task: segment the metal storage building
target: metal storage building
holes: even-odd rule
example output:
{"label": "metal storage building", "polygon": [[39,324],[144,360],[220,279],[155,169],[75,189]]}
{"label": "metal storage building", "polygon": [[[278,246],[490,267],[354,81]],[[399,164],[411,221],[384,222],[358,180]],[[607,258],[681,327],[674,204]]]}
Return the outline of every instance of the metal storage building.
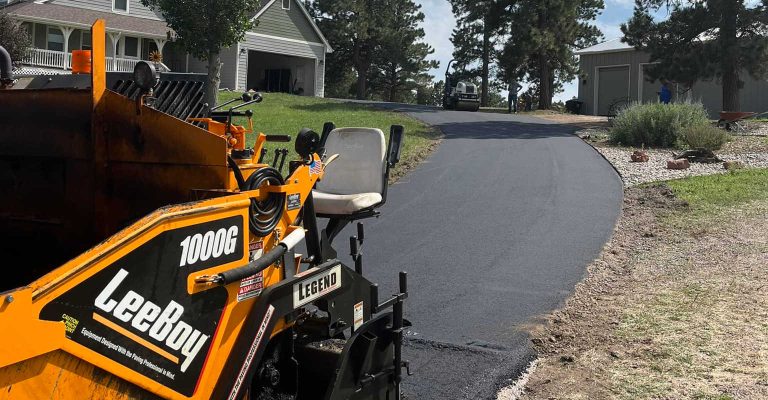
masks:
{"label": "metal storage building", "polygon": [[[583,102],[582,113],[592,115],[608,115],[611,104],[631,102],[658,102],[658,93],[661,86],[660,82],[647,80],[644,70],[650,63],[648,54],[637,50],[617,38],[581,50],[576,53],[580,58],[580,70],[578,86],[578,99]],[[717,80],[697,82],[689,92],[684,87],[671,87],[675,96],[674,101],[687,100],[700,101],[709,112],[711,118],[717,118],[722,108],[722,89]],[[745,72],[740,77],[744,84],[740,94],[741,111],[763,112],[768,110],[768,80],[755,80]]]}

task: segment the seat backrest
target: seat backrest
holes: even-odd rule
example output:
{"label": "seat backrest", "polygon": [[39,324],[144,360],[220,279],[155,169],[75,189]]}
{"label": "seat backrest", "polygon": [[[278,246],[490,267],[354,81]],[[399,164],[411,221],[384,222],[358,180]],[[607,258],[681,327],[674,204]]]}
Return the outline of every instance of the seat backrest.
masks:
{"label": "seat backrest", "polygon": [[317,189],[326,193],[339,194],[374,193],[382,194],[384,189],[386,146],[384,134],[380,129],[368,128],[337,128],[330,132],[325,143],[325,152],[328,156],[339,154],[338,158],[326,167],[324,178],[317,185]]}

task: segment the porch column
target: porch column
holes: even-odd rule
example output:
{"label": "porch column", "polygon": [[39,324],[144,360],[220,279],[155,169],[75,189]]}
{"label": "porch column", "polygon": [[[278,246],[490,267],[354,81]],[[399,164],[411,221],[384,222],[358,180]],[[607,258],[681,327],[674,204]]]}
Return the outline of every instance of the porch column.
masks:
{"label": "porch column", "polygon": [[162,55],[163,51],[163,48],[167,41],[166,39],[153,39],[157,47],[157,48],[161,55]]}
{"label": "porch column", "polygon": [[63,49],[64,55],[64,61],[63,63],[64,69],[69,69],[71,65],[69,58],[68,42],[72,32],[74,31],[74,28],[62,26],[57,26],[61,31],[63,35],[64,41]]}
{"label": "porch column", "polygon": [[108,63],[107,70],[112,70],[112,71],[116,70],[117,58],[117,50],[119,41],[121,36],[121,32],[108,32],[108,36],[109,36],[112,43],[113,49],[113,55],[112,60],[111,69]]}

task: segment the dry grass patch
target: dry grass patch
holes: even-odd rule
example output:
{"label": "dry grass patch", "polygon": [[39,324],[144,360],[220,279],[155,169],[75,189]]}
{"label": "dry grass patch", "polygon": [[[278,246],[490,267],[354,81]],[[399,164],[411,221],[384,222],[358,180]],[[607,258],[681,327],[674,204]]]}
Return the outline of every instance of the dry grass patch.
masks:
{"label": "dry grass patch", "polygon": [[683,218],[693,213],[687,203],[676,198],[666,185],[627,189],[624,210],[616,234],[600,258],[590,268],[589,275],[563,309],[550,316],[549,323],[534,333],[534,341],[543,359],[527,385],[527,399],[768,399],[768,230],[764,227],[768,217],[768,202],[765,198],[713,211],[712,218]]}

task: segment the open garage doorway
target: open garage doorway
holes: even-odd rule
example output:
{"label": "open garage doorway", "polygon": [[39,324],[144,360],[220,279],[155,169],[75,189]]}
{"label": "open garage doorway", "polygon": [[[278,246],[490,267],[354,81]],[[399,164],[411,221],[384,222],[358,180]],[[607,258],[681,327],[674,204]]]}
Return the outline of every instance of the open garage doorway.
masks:
{"label": "open garage doorway", "polygon": [[310,96],[315,96],[315,59],[281,55],[251,50],[248,54],[247,88],[264,92],[279,92]]}

